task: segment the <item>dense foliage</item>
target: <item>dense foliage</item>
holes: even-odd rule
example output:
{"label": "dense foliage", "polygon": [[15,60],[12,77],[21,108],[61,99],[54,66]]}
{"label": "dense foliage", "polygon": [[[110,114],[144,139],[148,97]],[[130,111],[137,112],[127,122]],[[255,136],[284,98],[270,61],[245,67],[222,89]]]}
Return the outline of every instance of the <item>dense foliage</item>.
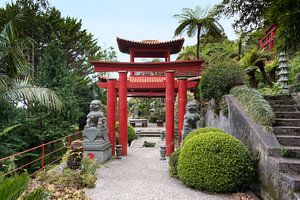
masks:
{"label": "dense foliage", "polygon": [[128,102],[128,107],[130,118],[139,118],[148,119],[150,123],[154,123],[157,119],[160,120],[165,120],[165,112],[164,99],[162,98],[130,98]]}
{"label": "dense foliage", "polygon": [[243,106],[249,114],[253,121],[264,126],[272,126],[275,121],[275,115],[271,106],[270,105],[258,91],[254,89],[245,87],[234,87],[230,92]]}
{"label": "dense foliage", "polygon": [[171,155],[168,162],[169,166],[169,169],[168,170],[171,177],[178,178],[178,174],[177,170],[178,162],[180,151],[180,149],[176,149]]}
{"label": "dense foliage", "polygon": [[191,139],[200,134],[210,132],[223,132],[220,129],[212,127],[206,127],[202,128],[196,129],[188,134],[185,138],[182,144],[182,146],[184,146],[186,142],[190,139]]}
{"label": "dense foliage", "polygon": [[239,66],[235,65],[228,65],[228,63],[224,63],[222,66],[222,64],[214,66],[211,66],[206,69],[203,74],[200,83],[200,87],[201,95],[205,100],[215,99],[216,103],[217,105],[221,99],[223,95],[228,94],[230,90],[233,86],[238,85],[243,83],[244,72]]}
{"label": "dense foliage", "polygon": [[234,24],[234,28],[238,31],[242,30],[247,32],[248,31],[252,31],[258,29],[267,29],[270,25],[274,24],[278,25],[276,40],[276,46],[280,49],[294,52],[300,49],[300,23],[299,21],[300,15],[299,11],[300,7],[300,2],[297,0],[258,0],[254,1],[250,0],[223,0],[219,6],[218,4],[219,11],[227,16],[233,16],[237,14],[237,18]]}
{"label": "dense foliage", "polygon": [[181,149],[177,168],[179,177],[183,182],[184,184],[197,189],[213,192],[228,192],[239,191],[247,188],[249,184],[253,181],[255,172],[254,167],[254,163],[249,151],[240,141],[226,133],[220,132],[208,132],[206,133],[200,134],[188,140],[185,145]]}
{"label": "dense foliage", "polygon": [[[137,136],[136,135],[135,129],[129,124],[128,125],[128,144],[130,145],[133,140],[136,139]],[[116,126],[116,144],[120,143],[119,142],[119,133],[118,135],[119,131],[119,124],[117,121]]]}
{"label": "dense foliage", "polygon": [[[92,67],[88,60],[92,59],[106,60],[115,59],[115,52],[111,49],[105,50],[98,46],[94,36],[84,29],[80,20],[69,17],[63,17],[60,11],[49,5],[48,0],[17,0],[0,9],[0,30],[4,29],[0,35],[0,115],[0,158],[58,138],[82,129],[85,123],[85,117],[89,110],[89,102],[94,99],[101,99],[104,105],[106,101],[105,92],[97,87],[91,78],[93,73]],[[25,160],[29,161],[38,158],[41,152],[33,152],[9,163],[17,166]],[[60,109],[50,109],[49,102],[54,104]]]}

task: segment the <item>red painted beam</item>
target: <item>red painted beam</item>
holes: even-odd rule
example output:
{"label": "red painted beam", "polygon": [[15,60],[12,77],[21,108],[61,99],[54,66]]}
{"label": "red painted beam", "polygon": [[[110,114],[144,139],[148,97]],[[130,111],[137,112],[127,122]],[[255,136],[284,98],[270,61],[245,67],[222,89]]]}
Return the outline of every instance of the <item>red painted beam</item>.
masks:
{"label": "red painted beam", "polygon": [[[127,89],[165,89],[166,87],[166,83],[164,82],[150,82],[152,83],[144,82],[128,82],[127,80]],[[193,89],[197,87],[198,81],[191,81],[187,82],[187,89]],[[98,87],[107,89],[107,82],[98,82]],[[175,89],[178,89],[179,85],[178,81],[175,81],[175,86],[174,84]],[[119,89],[119,82],[117,81],[114,88]]]}
{"label": "red painted beam", "polygon": [[97,72],[117,72],[122,70],[125,71],[150,71],[163,72],[169,70],[173,70],[181,72],[182,71],[193,71],[198,72],[202,70],[202,67],[201,67],[204,62],[203,60],[198,60],[196,61],[186,61],[164,62],[141,62],[137,63],[129,62],[118,62],[96,61],[90,61],[90,63],[94,65],[94,71]]}
{"label": "red painted beam", "polygon": [[[150,98],[154,97],[152,98],[156,97],[165,98],[165,92],[159,92],[161,91],[156,92],[154,91],[148,92],[144,92],[136,91],[132,92],[128,91],[127,96],[128,97],[152,97]],[[118,92],[117,95],[118,97]]]}

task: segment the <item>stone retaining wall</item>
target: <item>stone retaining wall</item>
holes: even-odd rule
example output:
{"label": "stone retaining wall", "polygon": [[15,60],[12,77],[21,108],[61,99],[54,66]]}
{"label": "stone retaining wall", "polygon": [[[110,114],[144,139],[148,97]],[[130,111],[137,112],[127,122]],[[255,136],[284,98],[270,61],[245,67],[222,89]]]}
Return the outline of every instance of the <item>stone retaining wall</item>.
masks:
{"label": "stone retaining wall", "polygon": [[205,120],[206,126],[210,126],[219,128],[226,132],[227,132],[234,136],[244,143],[251,151],[254,155],[258,157],[257,169],[258,173],[258,180],[259,190],[257,191],[263,199],[286,199],[287,191],[283,188],[287,188],[278,170],[278,166],[271,161],[270,157],[281,157],[280,149],[280,145],[277,140],[275,136],[271,133],[266,132],[262,126],[253,122],[249,116],[240,104],[239,102],[234,99],[234,97],[229,95],[225,97],[228,107],[228,111],[225,116],[223,110],[218,116],[213,112],[211,108],[209,108],[206,114]]}

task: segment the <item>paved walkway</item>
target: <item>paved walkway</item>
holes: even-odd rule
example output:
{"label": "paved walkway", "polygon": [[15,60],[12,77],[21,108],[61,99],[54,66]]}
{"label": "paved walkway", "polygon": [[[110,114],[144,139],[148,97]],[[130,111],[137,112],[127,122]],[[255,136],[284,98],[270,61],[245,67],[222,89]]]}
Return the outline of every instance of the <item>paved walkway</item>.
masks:
{"label": "paved walkway", "polygon": [[98,179],[95,188],[86,190],[87,196],[92,200],[230,200],[234,199],[232,195],[216,195],[208,194],[188,188],[179,181],[173,178],[168,175],[168,166],[167,161],[160,160],[159,149],[157,148],[129,148],[128,155],[120,160],[113,160],[101,166],[97,173]]}

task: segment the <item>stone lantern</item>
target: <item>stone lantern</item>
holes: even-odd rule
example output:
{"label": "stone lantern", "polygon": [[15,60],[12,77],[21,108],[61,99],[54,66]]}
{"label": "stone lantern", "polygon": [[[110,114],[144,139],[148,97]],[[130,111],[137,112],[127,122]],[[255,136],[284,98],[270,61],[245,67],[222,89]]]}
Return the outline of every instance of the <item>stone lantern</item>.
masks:
{"label": "stone lantern", "polygon": [[286,60],[285,55],[284,53],[280,53],[279,62],[279,69],[278,67],[279,71],[278,75],[279,77],[278,81],[282,86],[284,91],[287,92],[288,92],[288,73],[287,58]]}

